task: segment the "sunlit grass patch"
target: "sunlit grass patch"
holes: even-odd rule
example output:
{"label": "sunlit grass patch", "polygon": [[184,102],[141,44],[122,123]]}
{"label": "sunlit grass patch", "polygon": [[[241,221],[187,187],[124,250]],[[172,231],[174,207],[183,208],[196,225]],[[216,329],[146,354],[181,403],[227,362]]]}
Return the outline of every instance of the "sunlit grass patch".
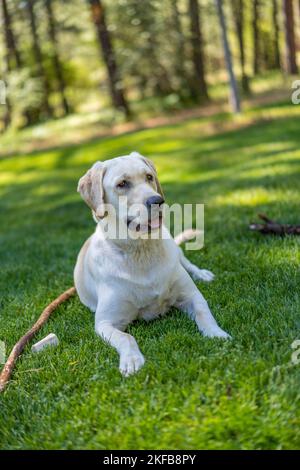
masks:
{"label": "sunlit grass patch", "polygon": [[7,391],[0,398],[0,448],[84,448],[88,449],[129,448],[172,448],[263,449],[300,448],[299,414],[299,366],[291,366],[291,344],[299,335],[300,237],[265,237],[249,230],[248,225],[261,212],[284,222],[299,223],[300,189],[300,107],[273,105],[271,120],[268,107],[246,112],[241,125],[226,130],[221,122],[234,122],[234,118],[220,116],[187,120],[182,123],[89,142],[84,144],[7,158],[0,160],[0,340],[6,341],[8,351],[21,334],[29,328],[46,304],[73,283],[72,273],[79,247],[95,228],[89,211],[76,191],[77,181],[93,162],[137,150],[155,160],[168,203],[205,203],[205,248],[199,252],[186,252],[191,261],[216,273],[216,280],[211,284],[197,284],[207,299],[219,323],[233,335],[233,342],[223,342],[203,338],[189,319],[174,309],[168,316],[151,323],[137,322],[128,329],[136,338],[146,358],[145,366],[138,375],[126,381],[119,375],[117,354],[95,335],[92,314],[75,298],[58,310],[38,335],[37,340],[54,331],[60,339],[59,348],[35,355],[27,347],[19,362]]}

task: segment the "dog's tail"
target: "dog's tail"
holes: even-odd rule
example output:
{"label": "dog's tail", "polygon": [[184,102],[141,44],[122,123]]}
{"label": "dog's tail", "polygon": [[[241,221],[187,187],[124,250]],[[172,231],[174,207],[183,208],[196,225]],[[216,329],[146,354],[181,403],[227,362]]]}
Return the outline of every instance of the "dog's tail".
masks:
{"label": "dog's tail", "polygon": [[201,232],[198,230],[192,229],[188,229],[177,235],[174,239],[175,242],[178,246],[182,244],[195,238],[198,234],[199,236]]}
{"label": "dog's tail", "polygon": [[[11,376],[13,369],[18,358],[21,354],[26,345],[27,345],[34,336],[46,322],[52,313],[56,310],[58,306],[76,294],[75,286],[70,288],[59,296],[46,307],[36,322],[32,327],[14,346],[0,375],[0,392],[3,392]],[[197,230],[191,229],[187,229],[175,237],[175,244],[180,245],[195,238],[200,232]]]}

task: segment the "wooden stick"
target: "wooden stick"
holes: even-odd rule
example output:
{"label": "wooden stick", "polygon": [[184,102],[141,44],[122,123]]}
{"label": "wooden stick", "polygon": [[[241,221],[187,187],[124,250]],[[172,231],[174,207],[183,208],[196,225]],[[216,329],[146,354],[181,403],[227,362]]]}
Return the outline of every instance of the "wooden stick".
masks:
{"label": "wooden stick", "polygon": [[261,219],[267,223],[277,223],[274,220],[270,219],[267,215],[263,213],[259,213],[258,216]]}
{"label": "wooden stick", "polygon": [[275,221],[270,219],[264,214],[258,214],[258,217],[266,223],[253,223],[248,227],[252,230],[258,231],[263,234],[271,234],[283,236],[286,235],[300,235],[300,225],[284,224]]}
{"label": "wooden stick", "polygon": [[19,340],[14,346],[4,366],[0,375],[0,393],[4,390],[11,376],[14,367],[18,358],[21,354],[27,344],[39,330],[47,321],[53,311],[61,304],[67,300],[76,293],[75,287],[71,287],[63,293],[48,305],[43,311],[39,318],[29,331],[23,336]]}

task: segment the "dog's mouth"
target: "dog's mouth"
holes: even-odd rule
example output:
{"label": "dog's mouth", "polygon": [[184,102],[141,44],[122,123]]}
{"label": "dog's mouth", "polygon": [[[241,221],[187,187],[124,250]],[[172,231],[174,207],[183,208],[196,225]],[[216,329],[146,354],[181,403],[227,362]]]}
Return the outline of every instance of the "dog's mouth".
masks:
{"label": "dog's mouth", "polygon": [[160,229],[162,225],[162,213],[160,213],[155,217],[149,218],[147,223],[146,224],[142,224],[139,222],[135,222],[134,218],[128,218],[127,221],[127,226],[130,230],[143,233],[148,232],[154,231]]}
{"label": "dog's mouth", "polygon": [[160,228],[161,228],[162,222],[162,213],[159,213],[157,217],[155,218],[150,219],[148,222],[148,228],[151,232],[151,230],[156,230]]}

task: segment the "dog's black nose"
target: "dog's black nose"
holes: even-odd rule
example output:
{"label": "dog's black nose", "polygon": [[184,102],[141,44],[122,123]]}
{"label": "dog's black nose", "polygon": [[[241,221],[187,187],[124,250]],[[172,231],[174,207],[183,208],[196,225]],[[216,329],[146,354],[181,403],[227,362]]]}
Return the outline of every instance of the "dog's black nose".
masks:
{"label": "dog's black nose", "polygon": [[152,209],[151,208],[152,205],[156,205],[160,206],[161,205],[164,203],[164,199],[160,196],[159,195],[155,196],[152,196],[146,200],[146,205],[148,209]]}

